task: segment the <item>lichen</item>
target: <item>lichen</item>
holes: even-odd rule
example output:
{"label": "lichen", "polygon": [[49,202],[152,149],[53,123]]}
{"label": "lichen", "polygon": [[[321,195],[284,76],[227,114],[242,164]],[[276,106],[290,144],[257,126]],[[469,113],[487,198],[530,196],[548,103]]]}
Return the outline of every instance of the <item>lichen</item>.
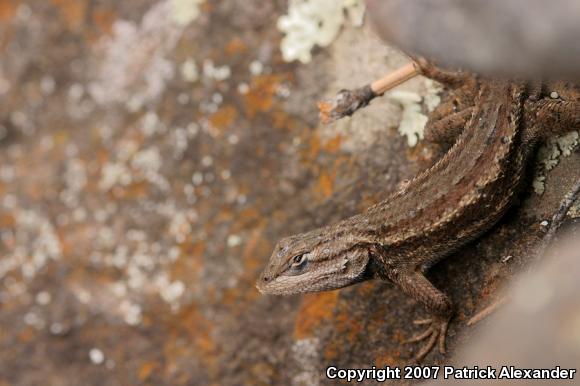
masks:
{"label": "lichen", "polygon": [[423,130],[428,118],[421,111],[421,104],[422,99],[420,95],[416,93],[407,91],[394,91],[388,97],[402,106],[402,114],[398,129],[400,134],[407,137],[407,142],[410,147],[415,146],[419,140],[423,139]]}
{"label": "lichen", "polygon": [[538,165],[536,169],[536,174],[533,182],[533,186],[535,193],[540,195],[544,193],[545,189],[545,184],[546,174],[555,167],[559,163],[562,156],[567,157],[571,155],[573,150],[579,145],[579,135],[578,131],[572,131],[564,135],[552,137],[539,149],[537,159]]}
{"label": "lichen", "polygon": [[179,25],[186,26],[194,20],[200,15],[200,11],[199,6],[206,0],[171,0],[172,10],[171,16],[174,21]]}
{"label": "lichen", "polygon": [[298,60],[304,63],[310,62],[312,58],[311,52],[314,46],[326,47],[335,39],[339,32],[341,27],[347,18],[355,25],[361,25],[364,12],[364,3],[360,0],[289,0],[288,14],[281,16],[278,20],[277,26],[285,35],[281,43],[281,48],[284,60],[289,61]]}

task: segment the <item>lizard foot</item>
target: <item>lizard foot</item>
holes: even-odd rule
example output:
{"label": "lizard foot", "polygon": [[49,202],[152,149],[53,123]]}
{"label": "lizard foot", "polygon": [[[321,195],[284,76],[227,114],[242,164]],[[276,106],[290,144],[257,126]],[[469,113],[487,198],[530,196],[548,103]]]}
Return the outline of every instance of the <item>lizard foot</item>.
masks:
{"label": "lizard foot", "polygon": [[439,353],[445,354],[445,342],[449,320],[449,319],[432,318],[432,319],[417,320],[413,323],[420,325],[428,324],[429,326],[424,332],[413,337],[404,342],[407,343],[412,343],[427,340],[427,343],[419,350],[414,359],[415,362],[420,362],[435,346],[438,342]]}

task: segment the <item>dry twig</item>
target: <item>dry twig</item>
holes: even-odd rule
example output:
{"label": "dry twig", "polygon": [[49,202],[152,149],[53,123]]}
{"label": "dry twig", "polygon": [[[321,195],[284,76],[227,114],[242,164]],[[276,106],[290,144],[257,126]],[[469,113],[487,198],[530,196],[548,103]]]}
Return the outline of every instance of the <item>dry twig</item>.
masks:
{"label": "dry twig", "polygon": [[387,91],[401,84],[419,74],[419,70],[414,62],[411,62],[406,65],[382,78],[362,87],[352,90],[344,89],[338,92],[334,98],[318,102],[318,106],[322,123],[327,124],[333,122],[346,116],[350,116],[359,109],[368,105],[375,97],[383,95]]}

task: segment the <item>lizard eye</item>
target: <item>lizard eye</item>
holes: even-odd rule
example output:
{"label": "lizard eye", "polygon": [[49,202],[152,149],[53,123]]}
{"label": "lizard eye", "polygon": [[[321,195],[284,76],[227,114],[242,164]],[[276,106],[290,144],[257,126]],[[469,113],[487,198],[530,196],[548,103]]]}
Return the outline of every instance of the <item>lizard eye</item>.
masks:
{"label": "lizard eye", "polygon": [[301,265],[306,259],[306,254],[298,254],[300,255],[296,255],[292,260],[292,262],[291,266],[293,267],[297,267]]}

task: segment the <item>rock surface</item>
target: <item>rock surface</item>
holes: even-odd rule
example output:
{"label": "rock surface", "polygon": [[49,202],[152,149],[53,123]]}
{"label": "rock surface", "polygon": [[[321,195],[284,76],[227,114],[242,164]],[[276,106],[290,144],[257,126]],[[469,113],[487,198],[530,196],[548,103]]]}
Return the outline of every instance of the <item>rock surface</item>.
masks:
{"label": "rock surface", "polygon": [[[402,341],[418,332],[411,320],[423,317],[423,310],[388,284],[372,282],[333,292],[283,298],[260,296],[253,284],[278,238],[352,215],[384,197],[401,181],[432,162],[434,150],[422,143],[411,149],[395,129],[402,114],[398,105],[385,97],[352,118],[331,127],[318,127],[314,102],[344,87],[358,86],[406,62],[406,58],[382,44],[367,28],[345,27],[331,47],[316,53],[309,65],[286,64],[281,57],[276,19],[286,11],[286,1],[212,1],[199,4],[199,17],[191,21],[174,15],[174,0],[99,1],[9,0],[0,3],[0,288],[0,385],[206,385],[335,384],[324,378],[325,366],[362,367],[406,364],[414,349]],[[523,266],[542,231],[541,221],[548,218],[578,173],[579,154],[572,154],[548,175],[545,195],[524,194],[523,203],[483,239],[465,248],[432,269],[433,281],[458,304],[459,313],[450,327],[450,350],[467,341],[474,329],[465,328],[465,320],[492,299],[496,289]],[[414,79],[402,88],[424,94],[424,80]],[[429,365],[447,360],[435,352],[426,359]]]}

